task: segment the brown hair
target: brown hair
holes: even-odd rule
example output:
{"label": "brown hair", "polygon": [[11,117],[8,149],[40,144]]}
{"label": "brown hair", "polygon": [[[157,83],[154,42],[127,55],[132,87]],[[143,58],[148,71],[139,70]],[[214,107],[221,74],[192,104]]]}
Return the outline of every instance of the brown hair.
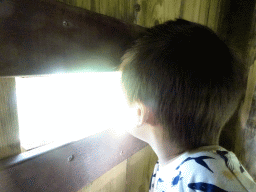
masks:
{"label": "brown hair", "polygon": [[245,90],[245,70],[244,66],[234,55],[225,43],[209,28],[186,20],[179,19],[175,21],[171,21],[149,28],[145,34],[135,42],[131,49],[126,52],[122,59],[122,63],[119,70],[122,71],[122,82],[127,94],[128,99],[130,103],[137,101],[153,106],[157,121],[165,128],[169,130],[171,140],[175,142],[181,147],[188,150],[202,146],[212,144],[219,136],[222,128],[235,111]]}

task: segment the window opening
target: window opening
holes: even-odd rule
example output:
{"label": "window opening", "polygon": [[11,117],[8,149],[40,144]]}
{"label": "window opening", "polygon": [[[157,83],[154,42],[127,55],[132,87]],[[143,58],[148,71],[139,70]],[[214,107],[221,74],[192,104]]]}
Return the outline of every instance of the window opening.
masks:
{"label": "window opening", "polygon": [[54,142],[69,142],[81,139],[111,128],[119,131],[123,130],[124,120],[128,117],[127,108],[127,104],[121,87],[120,80],[121,75],[120,72],[91,72],[89,73],[52,75],[50,76],[41,76],[24,78],[20,77],[16,77],[16,89],[21,148],[28,150],[47,144]]}

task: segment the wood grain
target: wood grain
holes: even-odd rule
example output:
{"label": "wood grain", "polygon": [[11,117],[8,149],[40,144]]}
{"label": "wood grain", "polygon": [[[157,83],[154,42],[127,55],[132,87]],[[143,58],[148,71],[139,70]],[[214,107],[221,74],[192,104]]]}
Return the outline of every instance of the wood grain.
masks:
{"label": "wood grain", "polygon": [[250,113],[248,120],[244,129],[244,137],[246,138],[245,143],[245,166],[248,171],[255,181],[256,182],[256,139],[256,87],[254,87],[254,93],[253,97],[252,102]]}
{"label": "wood grain", "polygon": [[162,1],[154,0],[150,1],[142,0],[138,1],[142,8],[137,17],[137,24],[147,27],[151,27],[156,24],[160,24],[164,22],[169,20],[173,20],[177,18],[182,18],[186,20],[202,24],[207,26],[211,28],[216,31],[218,24],[219,14],[221,10],[222,2],[223,0],[177,0],[170,1],[166,0],[160,0]]}
{"label": "wood grain", "polygon": [[153,172],[154,166],[157,160],[157,157],[154,152],[150,146],[147,146],[147,147],[143,149],[128,159],[127,166],[126,190],[129,192],[142,192],[147,191],[149,190],[150,180]]}
{"label": "wood grain", "polygon": [[207,26],[216,32],[217,32],[217,26],[218,28],[220,14],[221,2],[223,0],[211,0],[210,2],[209,13],[208,17]]}
{"label": "wood grain", "polygon": [[[10,159],[0,161],[0,191],[34,191],[38,192],[43,191],[63,191],[61,192],[78,191],[107,172],[140,150],[144,148],[147,144],[127,134],[122,137],[117,137],[109,130],[78,141],[45,151],[41,153],[23,158],[29,151],[19,155]],[[35,153],[36,149],[30,152]],[[49,148],[49,145],[45,147]]]}
{"label": "wood grain", "polygon": [[20,147],[19,134],[18,121],[17,104],[16,97],[15,82],[15,78],[0,78],[0,118],[0,159],[1,159],[14,155],[19,154],[21,151]]}
{"label": "wood grain", "polygon": [[157,160],[157,157],[151,147],[147,146],[136,153],[100,177],[82,189],[77,192],[118,192],[122,191],[131,192],[144,192],[149,190],[149,184],[155,164]]}
{"label": "wood grain", "polygon": [[249,116],[252,102],[252,99],[254,95],[256,83],[256,60],[253,65],[250,67],[249,72],[247,83],[247,88],[244,102],[243,106],[241,110],[242,110],[241,115],[242,113],[242,124],[244,128],[245,126]]}
{"label": "wood grain", "polygon": [[[0,47],[1,55],[0,75],[20,75],[49,74],[59,70],[63,72],[73,72],[87,69],[89,56],[96,54],[93,59],[100,57],[115,65],[119,63],[120,57],[131,41],[137,38],[139,33],[144,30],[143,27],[125,24],[121,21],[81,9],[54,2],[42,4],[33,4],[29,1],[22,1],[28,4],[29,11],[22,9],[21,14],[17,12],[14,18],[10,16],[2,18],[3,23],[13,23],[12,27],[5,31],[1,28],[0,39],[2,43]],[[147,163],[143,164],[142,151],[135,159],[125,160],[144,146],[136,147],[136,140],[125,140],[124,147],[111,136],[103,135],[98,138],[91,138],[35,156],[23,160],[10,162],[6,161],[1,164],[11,166],[0,172],[0,190],[5,191],[76,191],[94,181],[99,190],[103,191],[105,185],[107,190],[124,189],[115,182],[119,182],[123,184],[125,163],[132,168],[127,171],[130,181],[137,184],[129,189],[144,191],[146,186],[142,178],[147,174],[143,172],[133,172],[133,169],[141,166],[140,170],[144,170]],[[254,44],[249,41],[256,37],[251,31],[254,11],[255,1],[245,0],[246,1],[237,0],[227,1],[227,9],[221,9],[223,1],[213,0],[209,1],[201,0],[178,0],[174,1],[162,0],[138,0],[142,10],[137,14],[137,23],[145,27],[150,27],[167,20],[177,18],[177,16],[201,23],[209,26],[226,37],[228,44],[234,47],[246,58],[250,52],[250,62],[246,65],[250,66],[254,61]],[[132,7],[135,1],[117,1],[111,4],[107,1],[93,0],[87,1],[77,0],[61,1],[65,3],[126,20],[134,23],[134,11]],[[239,117],[235,115],[227,125],[227,136],[224,141],[233,140],[230,147],[239,157],[243,156],[239,141],[247,138],[240,133],[241,127],[238,121]],[[101,181],[96,179],[118,164],[121,165],[112,171],[121,177],[116,178],[100,186]],[[121,158],[119,153],[120,149],[127,149],[128,153]],[[67,156],[74,154],[74,161],[67,162]],[[247,96],[248,103],[244,107],[247,112],[250,107],[249,101],[251,97]],[[63,21],[68,21],[70,28],[63,28]],[[122,10],[122,6],[129,6],[128,10]],[[137,178],[138,182],[132,181],[133,177]],[[62,43],[68,40],[68,44]],[[104,180],[110,175],[108,175],[102,179]],[[55,61],[55,57],[60,60]]]}
{"label": "wood grain", "polygon": [[127,160],[124,161],[116,166],[106,173],[101,176],[97,179],[85,187],[78,191],[79,192],[118,192],[125,191],[126,189],[126,174],[127,164]]}
{"label": "wood grain", "polygon": [[199,17],[199,13],[201,1],[199,0],[184,0],[183,3],[183,11],[182,18],[186,20],[194,22],[198,22]]}
{"label": "wood grain", "polygon": [[[226,43],[234,50],[238,53],[244,61],[243,63],[246,69],[247,68],[249,73],[249,67],[254,63],[255,53],[253,55],[250,49],[254,49],[252,42],[255,42],[255,36],[254,34],[255,24],[254,20],[255,16],[255,5],[256,1],[245,1],[233,0],[228,2],[228,4],[225,4],[226,8],[225,12],[221,11],[221,21],[219,22],[218,31],[226,39]],[[248,115],[248,110],[250,110],[250,106],[248,106],[249,96],[248,91],[245,96],[244,107],[243,105],[241,113],[245,116],[241,116],[238,111],[235,114],[225,126],[222,134],[223,138],[221,143],[223,147],[227,148],[235,153],[238,157],[242,164],[246,164],[245,155],[245,151],[250,149],[245,147],[246,135],[243,129],[244,122],[241,122],[241,117],[245,122]],[[250,87],[249,83],[247,87]],[[255,155],[252,152],[251,155]]]}
{"label": "wood grain", "polygon": [[[10,15],[1,15],[0,36],[0,76],[11,76],[34,75],[45,74],[68,73],[76,73],[90,71],[113,71],[120,63],[120,59],[126,49],[130,46],[131,42],[137,38],[140,32],[144,31],[144,27],[129,24],[117,19],[80,8],[75,7],[51,0],[47,1],[42,1],[36,0],[32,1],[24,0],[21,1],[15,0],[12,3],[13,11]],[[107,9],[101,10],[103,12],[108,11],[115,12],[117,4],[113,5],[108,3],[108,1],[103,1],[108,5]]]}
{"label": "wood grain", "polygon": [[117,18],[129,23],[134,23],[135,19],[135,12],[134,5],[136,4],[136,0],[111,0],[113,1],[107,0],[75,0],[71,1],[63,0],[57,0],[57,1],[66,3],[66,4],[82,8],[98,13]]}
{"label": "wood grain", "polygon": [[138,14],[137,17],[137,24],[146,27],[151,27],[157,24],[160,24],[168,20],[173,20],[177,18],[179,18],[180,14],[181,0],[174,0],[170,1],[166,0],[153,0],[149,1],[145,0],[139,0],[138,2],[141,6],[141,10]]}
{"label": "wood grain", "polygon": [[200,9],[199,13],[198,22],[199,23],[203,25],[206,25],[207,26],[208,19],[209,13],[210,1],[207,1],[201,0],[200,5]]}

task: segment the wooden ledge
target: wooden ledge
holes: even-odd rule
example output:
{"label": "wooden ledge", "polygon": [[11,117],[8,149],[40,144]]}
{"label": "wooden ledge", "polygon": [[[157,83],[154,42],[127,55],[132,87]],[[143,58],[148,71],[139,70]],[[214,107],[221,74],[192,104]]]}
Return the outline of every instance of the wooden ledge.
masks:
{"label": "wooden ledge", "polygon": [[56,149],[51,145],[32,150],[16,156],[0,161],[0,165],[1,169],[0,174],[0,191],[53,191],[76,191],[87,185],[141,149],[147,146],[147,144],[128,134],[118,137],[109,130],[103,132],[81,140],[67,144],[55,144]]}

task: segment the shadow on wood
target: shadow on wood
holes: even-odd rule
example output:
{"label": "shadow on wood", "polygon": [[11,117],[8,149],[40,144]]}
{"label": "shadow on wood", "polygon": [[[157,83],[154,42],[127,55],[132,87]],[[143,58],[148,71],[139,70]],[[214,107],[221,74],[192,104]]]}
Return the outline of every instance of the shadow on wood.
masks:
{"label": "shadow on wood", "polygon": [[145,28],[136,25],[126,24],[120,20],[89,11],[79,8],[66,5],[66,4],[53,1],[25,0],[14,0],[12,1],[3,1],[0,5],[1,14],[0,15],[1,20],[0,31],[0,76],[9,76],[30,75],[63,73],[93,71],[113,71],[120,63],[120,58],[133,40],[135,40]]}
{"label": "shadow on wood", "polygon": [[[117,137],[109,130],[90,137],[52,149],[48,149],[42,152],[43,149],[29,151],[9,159],[3,160],[0,163],[0,191],[29,191],[33,192],[44,191],[76,191],[93,181],[146,146],[147,144],[128,134],[121,137]],[[49,145],[44,147],[49,148]]]}

